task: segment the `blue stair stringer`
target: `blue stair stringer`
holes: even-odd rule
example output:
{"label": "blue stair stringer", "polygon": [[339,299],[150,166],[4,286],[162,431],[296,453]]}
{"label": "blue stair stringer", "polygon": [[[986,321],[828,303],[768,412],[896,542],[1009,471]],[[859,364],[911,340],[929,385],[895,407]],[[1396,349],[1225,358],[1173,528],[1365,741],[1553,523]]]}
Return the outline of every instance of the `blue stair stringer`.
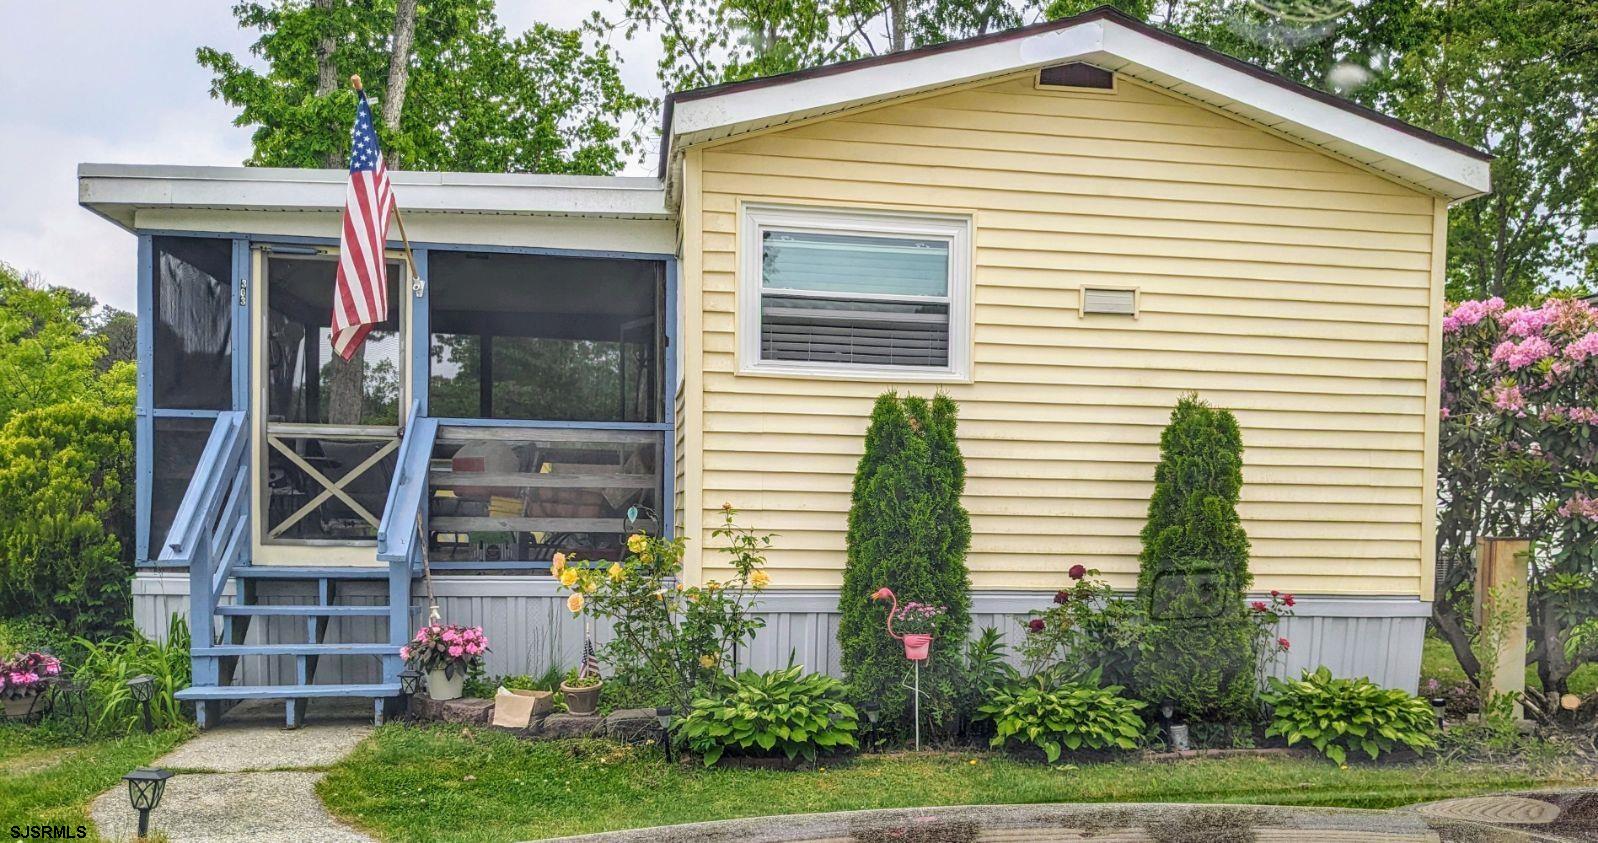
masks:
{"label": "blue stair stringer", "polygon": [[[376,723],[392,712],[399,696],[400,648],[410,633],[410,564],[293,567],[249,564],[251,503],[249,429],[242,411],[220,413],[159,555],[161,563],[189,567],[192,686],[177,693],[178,698],[194,702],[198,725],[203,729],[216,725],[226,705],[249,699],[284,700],[286,726],[293,728],[302,724],[308,699],[320,697],[371,698]],[[318,664],[323,655],[377,658],[382,666],[380,683],[314,683]],[[294,682],[268,685],[237,684],[243,657],[292,657],[295,667]],[[245,643],[255,618],[304,617],[305,641],[298,643]],[[387,630],[375,641],[324,643],[327,627],[334,618],[385,618]],[[317,598],[302,605],[264,605],[257,602],[257,585],[264,582],[314,582]],[[338,603],[340,584],[360,580],[378,580],[387,582],[387,606],[349,605]],[[230,583],[236,585],[233,604],[221,604]]]}

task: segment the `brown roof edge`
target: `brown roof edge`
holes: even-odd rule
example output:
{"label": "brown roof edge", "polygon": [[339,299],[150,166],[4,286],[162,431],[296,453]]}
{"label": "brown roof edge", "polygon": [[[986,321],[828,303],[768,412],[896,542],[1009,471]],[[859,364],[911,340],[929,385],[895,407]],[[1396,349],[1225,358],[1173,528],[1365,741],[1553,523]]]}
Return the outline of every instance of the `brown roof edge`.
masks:
{"label": "brown roof edge", "polygon": [[1349,112],[1418,138],[1483,161],[1493,161],[1494,156],[1451,138],[1420,128],[1379,111],[1297,82],[1189,39],[1155,28],[1106,4],[1074,16],[963,39],[940,43],[903,51],[761,77],[674,92],[665,97],[662,115],[659,172],[663,179],[666,174],[673,103],[843,73],[862,68],[904,61],[938,53],[1013,39],[1065,28],[1096,20],[1107,19],[1201,58],[1218,63],[1266,82]]}

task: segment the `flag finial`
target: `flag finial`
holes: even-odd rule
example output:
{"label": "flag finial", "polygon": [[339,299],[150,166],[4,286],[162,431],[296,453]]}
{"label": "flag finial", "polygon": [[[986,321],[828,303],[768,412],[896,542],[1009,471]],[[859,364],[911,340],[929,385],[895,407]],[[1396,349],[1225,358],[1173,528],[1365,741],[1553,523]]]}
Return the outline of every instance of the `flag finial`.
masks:
{"label": "flag finial", "polygon": [[363,91],[363,84],[359,74],[353,74],[350,78],[350,82],[353,88],[357,91]]}

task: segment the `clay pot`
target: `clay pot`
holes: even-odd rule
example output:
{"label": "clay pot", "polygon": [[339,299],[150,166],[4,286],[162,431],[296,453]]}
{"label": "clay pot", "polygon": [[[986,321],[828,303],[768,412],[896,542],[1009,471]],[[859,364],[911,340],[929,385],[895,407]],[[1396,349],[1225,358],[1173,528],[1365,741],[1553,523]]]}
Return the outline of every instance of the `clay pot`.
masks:
{"label": "clay pot", "polygon": [[603,686],[603,682],[587,687],[572,687],[563,681],[560,687],[564,696],[568,714],[576,715],[591,715],[596,713],[600,693]]}

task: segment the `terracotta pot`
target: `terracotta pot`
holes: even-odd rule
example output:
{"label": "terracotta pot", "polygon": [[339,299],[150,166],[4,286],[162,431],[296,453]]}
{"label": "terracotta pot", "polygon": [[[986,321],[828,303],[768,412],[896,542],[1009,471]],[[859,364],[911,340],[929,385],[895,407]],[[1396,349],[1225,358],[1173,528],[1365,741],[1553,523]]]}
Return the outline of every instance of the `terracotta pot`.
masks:
{"label": "terracotta pot", "polygon": [[38,699],[38,694],[25,693],[22,695],[14,697],[8,695],[4,697],[4,716],[8,718],[22,718],[31,714]]}
{"label": "terracotta pot", "polygon": [[436,701],[445,701],[457,699],[462,696],[466,672],[465,668],[461,667],[453,672],[453,678],[449,677],[443,669],[434,669],[428,672],[427,690],[429,697]]}
{"label": "terracotta pot", "polygon": [[903,638],[906,658],[913,661],[924,661],[928,659],[933,636],[929,634],[906,633]]}
{"label": "terracotta pot", "polygon": [[574,715],[591,715],[596,713],[598,701],[604,682],[588,687],[575,688],[563,681],[560,687],[565,699],[568,713]]}

